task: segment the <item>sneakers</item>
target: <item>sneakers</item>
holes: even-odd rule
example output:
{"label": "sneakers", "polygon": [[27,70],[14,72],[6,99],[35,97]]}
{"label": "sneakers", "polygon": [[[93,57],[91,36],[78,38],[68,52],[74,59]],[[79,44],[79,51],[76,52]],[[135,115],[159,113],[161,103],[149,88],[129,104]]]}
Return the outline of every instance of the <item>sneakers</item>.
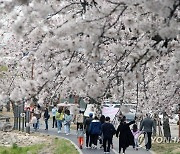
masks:
{"label": "sneakers", "polygon": [[97,146],[96,145],[92,145],[91,148],[93,149],[97,149]]}
{"label": "sneakers", "polygon": [[103,145],[102,145],[98,148],[102,149],[103,147]]}
{"label": "sneakers", "polygon": [[69,135],[69,133],[66,133],[66,135]]}
{"label": "sneakers", "polygon": [[58,131],[58,134],[62,132],[60,131]]}

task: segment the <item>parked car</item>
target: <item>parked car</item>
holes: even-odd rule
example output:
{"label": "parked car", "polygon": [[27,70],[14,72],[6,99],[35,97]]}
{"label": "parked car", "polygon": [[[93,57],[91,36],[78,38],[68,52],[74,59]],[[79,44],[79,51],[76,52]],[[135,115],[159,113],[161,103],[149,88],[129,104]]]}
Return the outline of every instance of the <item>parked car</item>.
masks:
{"label": "parked car", "polygon": [[126,121],[128,122],[133,121],[135,117],[135,113],[132,113],[128,112],[130,113],[125,113],[122,115],[126,116]]}

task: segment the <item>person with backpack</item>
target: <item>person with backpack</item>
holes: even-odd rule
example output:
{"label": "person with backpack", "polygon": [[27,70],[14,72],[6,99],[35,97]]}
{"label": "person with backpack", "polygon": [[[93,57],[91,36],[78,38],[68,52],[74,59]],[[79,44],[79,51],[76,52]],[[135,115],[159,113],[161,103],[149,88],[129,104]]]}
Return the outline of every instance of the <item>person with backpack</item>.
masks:
{"label": "person with backpack", "polygon": [[92,122],[93,118],[93,113],[90,113],[89,116],[85,121],[84,125],[84,129],[86,132],[86,148],[89,148],[90,146],[90,136],[89,131],[90,123]]}
{"label": "person with backpack", "polygon": [[94,149],[97,149],[97,142],[98,138],[101,133],[101,124],[97,116],[95,116],[90,125],[89,131],[90,137],[90,147]]}
{"label": "person with backpack", "polygon": [[84,116],[82,111],[80,109],[79,114],[76,115],[76,117],[77,129],[78,131],[79,126],[82,125],[83,125],[84,121]]}
{"label": "person with backpack", "polygon": [[104,153],[110,153],[110,146],[112,143],[113,134],[114,136],[116,133],[115,127],[110,123],[110,117],[106,117],[105,119],[105,123],[101,125],[103,126],[102,127],[103,141]]}
{"label": "person with backpack", "polygon": [[70,110],[66,110],[64,118],[64,124],[66,136],[67,135],[71,134],[70,133],[70,127],[72,119],[72,115],[70,115]]}
{"label": "person with backpack", "polygon": [[64,119],[64,115],[63,108],[59,108],[57,113],[56,114],[56,119],[57,123],[58,133],[62,132],[61,131],[62,125],[62,123]]}

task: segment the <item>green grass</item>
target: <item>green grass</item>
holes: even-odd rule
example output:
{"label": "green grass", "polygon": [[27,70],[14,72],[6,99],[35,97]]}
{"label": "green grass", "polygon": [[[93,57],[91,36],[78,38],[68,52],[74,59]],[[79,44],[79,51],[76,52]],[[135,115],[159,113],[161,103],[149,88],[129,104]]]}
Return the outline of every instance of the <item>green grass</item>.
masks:
{"label": "green grass", "polygon": [[50,151],[51,153],[52,154],[79,154],[79,153],[76,148],[72,145],[70,141],[63,139],[61,139],[55,138],[51,143],[46,145],[47,144],[38,144],[31,146],[24,147],[20,147],[15,144],[14,143],[12,147],[8,147],[0,146],[0,154],[28,154],[26,153],[33,154],[37,154],[42,151]]}
{"label": "green grass", "polygon": [[79,153],[75,147],[73,147],[75,146],[71,144],[70,141],[64,139],[58,140],[60,139],[55,139],[55,141],[56,149],[54,154],[79,154]]}
{"label": "green grass", "polygon": [[15,144],[14,143],[12,147],[4,147],[0,146],[0,154],[27,154],[28,150],[30,152],[28,153],[34,154],[38,154],[38,151],[42,149],[44,145],[42,144],[35,145],[31,146],[23,147],[19,147]]}
{"label": "green grass", "polygon": [[152,151],[153,151],[157,154],[180,154],[180,144],[178,143],[164,143],[160,144],[154,143],[152,147]]}

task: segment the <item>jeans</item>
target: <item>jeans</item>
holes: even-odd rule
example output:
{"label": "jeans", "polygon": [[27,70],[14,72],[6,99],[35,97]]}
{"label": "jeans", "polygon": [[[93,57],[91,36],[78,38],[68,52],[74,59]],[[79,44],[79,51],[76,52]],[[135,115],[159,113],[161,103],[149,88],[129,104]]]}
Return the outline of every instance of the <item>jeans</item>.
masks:
{"label": "jeans", "polygon": [[48,119],[45,119],[45,124],[46,128],[44,129],[48,129]]}
{"label": "jeans", "polygon": [[40,123],[39,125],[39,119],[37,119],[36,128],[36,129],[40,129],[39,128]]}
{"label": "jeans", "polygon": [[36,131],[37,128],[36,127],[37,123],[33,123],[33,126]]}
{"label": "jeans", "polygon": [[57,120],[57,125],[58,131],[61,131],[62,125],[62,120]]}
{"label": "jeans", "polygon": [[35,130],[39,129],[39,119],[37,119],[37,123],[33,124],[33,126]]}
{"label": "jeans", "polygon": [[138,138],[135,138],[134,136],[134,146],[132,147],[137,148],[138,146]]}
{"label": "jeans", "polygon": [[54,124],[57,129],[57,122],[55,118],[55,116],[53,116],[53,123],[52,127],[54,128]]}
{"label": "jeans", "polygon": [[64,125],[65,129],[65,133],[68,134],[70,133],[70,124],[66,124]]}

